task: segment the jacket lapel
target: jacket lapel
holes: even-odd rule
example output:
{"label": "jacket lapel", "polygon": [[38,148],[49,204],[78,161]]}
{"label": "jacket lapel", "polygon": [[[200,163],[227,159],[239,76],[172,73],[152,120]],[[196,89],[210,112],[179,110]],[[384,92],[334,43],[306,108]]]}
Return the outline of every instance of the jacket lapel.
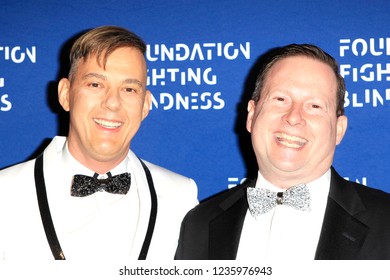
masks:
{"label": "jacket lapel", "polygon": [[355,216],[359,213],[365,210],[365,208],[354,188],[349,186],[350,183],[339,176],[332,167],[331,183],[327,206],[319,242],[317,248],[315,259],[355,259],[364,241],[369,229],[365,224],[358,220]]}
{"label": "jacket lapel", "polygon": [[244,220],[248,207],[246,196],[246,188],[255,182],[247,181],[242,185],[237,187],[224,201],[220,203],[221,213],[216,218],[211,221],[209,231],[210,231],[209,240],[209,259],[219,260],[228,259],[235,260],[239,243]]}

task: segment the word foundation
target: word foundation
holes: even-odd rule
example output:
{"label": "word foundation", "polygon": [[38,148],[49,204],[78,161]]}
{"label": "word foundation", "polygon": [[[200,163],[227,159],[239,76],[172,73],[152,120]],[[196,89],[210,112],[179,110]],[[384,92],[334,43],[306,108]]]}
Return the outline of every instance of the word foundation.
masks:
{"label": "word foundation", "polygon": [[233,60],[237,58],[241,55],[246,59],[250,59],[250,43],[241,44],[237,45],[237,43],[229,42],[225,44],[219,43],[204,43],[202,44],[196,43],[192,46],[180,43],[175,45],[174,47],[169,47],[164,44],[147,45],[146,59],[153,62],[158,60],[163,61],[181,61],[190,60],[192,61],[196,59],[201,60],[211,60],[216,57],[223,57],[229,60]]}
{"label": "word foundation", "polygon": [[349,39],[340,39],[340,56],[343,57],[348,53],[352,52],[353,56],[361,56],[370,55],[375,56],[390,55],[390,38],[371,38],[367,40],[359,38],[352,41]]}
{"label": "word foundation", "polygon": [[36,47],[34,46],[30,48],[21,49],[23,48],[19,46],[12,47],[6,46],[0,46],[0,60],[3,59],[6,61],[11,61],[15,63],[22,63],[28,58],[32,63],[36,63]]}

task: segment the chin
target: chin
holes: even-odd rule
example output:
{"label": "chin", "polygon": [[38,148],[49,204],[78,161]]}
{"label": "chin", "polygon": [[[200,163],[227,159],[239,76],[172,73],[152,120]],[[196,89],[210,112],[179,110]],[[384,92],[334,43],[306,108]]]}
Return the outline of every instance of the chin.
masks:
{"label": "chin", "polygon": [[283,172],[288,173],[299,172],[304,166],[301,164],[293,163],[289,163],[283,162],[283,164],[276,164],[275,167],[279,170]]}

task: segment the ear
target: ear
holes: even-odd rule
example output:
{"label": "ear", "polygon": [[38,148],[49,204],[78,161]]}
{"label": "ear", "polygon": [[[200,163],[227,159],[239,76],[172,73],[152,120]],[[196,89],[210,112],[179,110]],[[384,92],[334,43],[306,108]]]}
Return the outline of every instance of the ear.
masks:
{"label": "ear", "polygon": [[146,90],[144,102],[142,112],[142,120],[144,120],[146,118],[149,113],[152,101],[152,95],[150,91],[148,90]]}
{"label": "ear", "polygon": [[346,116],[344,115],[337,117],[336,138],[336,145],[340,144],[346,132],[346,131],[348,124],[348,120]]}
{"label": "ear", "polygon": [[58,98],[59,102],[65,111],[69,111],[70,109],[69,102],[70,84],[69,80],[65,78],[63,78],[59,81],[58,88]]}
{"label": "ear", "polygon": [[246,125],[247,131],[251,133],[252,129],[252,125],[254,114],[255,114],[256,104],[254,100],[250,100],[248,103],[247,108],[248,113],[247,118]]}

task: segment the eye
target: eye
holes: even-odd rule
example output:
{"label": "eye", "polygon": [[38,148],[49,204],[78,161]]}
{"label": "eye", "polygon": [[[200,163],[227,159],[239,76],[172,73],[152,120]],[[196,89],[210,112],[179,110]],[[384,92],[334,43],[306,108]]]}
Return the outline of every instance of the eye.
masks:
{"label": "eye", "polygon": [[323,104],[323,102],[315,101],[311,101],[313,102],[309,102],[305,105],[307,112],[308,112],[312,114],[324,114],[322,113],[326,112],[326,104]]}
{"label": "eye", "polygon": [[278,107],[279,108],[284,108],[288,107],[291,103],[291,99],[289,96],[282,94],[274,94],[272,97],[271,95],[269,100],[271,103],[269,104],[273,104],[273,105]]}
{"label": "eye", "polygon": [[283,92],[277,91],[267,94],[265,98],[266,98],[264,102],[267,103],[272,106],[276,106],[278,108],[284,108],[288,107],[291,103],[292,101],[291,97]]}
{"label": "eye", "polygon": [[127,93],[137,93],[137,90],[133,88],[129,87],[128,88],[124,88],[124,91]]}
{"label": "eye", "polygon": [[312,106],[310,106],[314,109],[321,109],[322,107],[320,105],[316,104],[312,104]]}
{"label": "eye", "polygon": [[141,94],[142,92],[142,87],[140,86],[136,83],[129,83],[124,85],[123,86],[121,90],[121,91],[127,94]]}
{"label": "eye", "polygon": [[92,82],[87,85],[90,87],[92,87],[97,88],[102,86],[98,83]]}

